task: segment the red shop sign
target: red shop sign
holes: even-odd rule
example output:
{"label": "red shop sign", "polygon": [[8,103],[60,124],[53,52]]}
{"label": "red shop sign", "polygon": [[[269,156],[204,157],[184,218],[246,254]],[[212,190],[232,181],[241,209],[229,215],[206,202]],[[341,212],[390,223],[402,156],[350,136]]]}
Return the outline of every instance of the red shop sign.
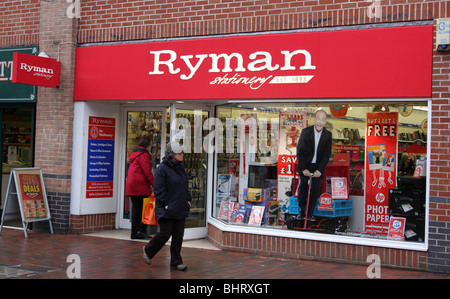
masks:
{"label": "red shop sign", "polygon": [[33,55],[15,52],[13,55],[13,73],[12,82],[33,85],[49,87],[55,87],[60,85],[60,81],[61,63],[54,59],[47,58]]}
{"label": "red shop sign", "polygon": [[75,83],[74,100],[122,100],[181,99],[222,99],[335,98],[431,97],[432,25],[398,27],[269,34],[190,39],[78,47],[76,55]]}

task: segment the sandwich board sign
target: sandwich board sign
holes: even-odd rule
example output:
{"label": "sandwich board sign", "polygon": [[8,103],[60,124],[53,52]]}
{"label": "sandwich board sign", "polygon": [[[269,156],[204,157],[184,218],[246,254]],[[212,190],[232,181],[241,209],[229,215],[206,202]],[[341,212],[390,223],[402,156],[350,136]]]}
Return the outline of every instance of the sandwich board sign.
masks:
{"label": "sandwich board sign", "polygon": [[10,174],[0,226],[0,234],[3,227],[3,222],[5,217],[7,204],[11,200],[17,199],[19,204],[20,211],[25,237],[27,237],[27,229],[28,223],[42,221],[49,221],[50,230],[53,235],[53,232],[47,197],[44,184],[42,173],[40,168],[13,168]]}

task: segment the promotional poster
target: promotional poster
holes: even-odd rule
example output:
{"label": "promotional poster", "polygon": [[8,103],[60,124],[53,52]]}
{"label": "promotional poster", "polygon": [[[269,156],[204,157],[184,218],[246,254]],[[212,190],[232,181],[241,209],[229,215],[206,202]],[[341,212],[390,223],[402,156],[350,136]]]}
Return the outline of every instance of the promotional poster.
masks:
{"label": "promotional poster", "polygon": [[277,172],[278,184],[278,200],[283,211],[288,209],[290,195],[295,196],[297,192],[296,187],[299,183],[299,179],[296,168],[297,166],[297,144],[302,130],[308,126],[308,122],[309,116],[307,112],[294,110],[292,111],[284,111],[279,113],[279,135]]}
{"label": "promotional poster", "polygon": [[396,167],[397,147],[398,117],[398,112],[376,112],[367,114],[366,131],[366,166],[365,179],[366,183],[365,194],[365,232],[387,235],[389,227],[389,189],[396,187],[396,181],[397,171]]}
{"label": "promotional poster", "polygon": [[22,173],[18,172],[19,182],[19,186],[21,194],[23,213],[25,221],[35,219],[43,218],[47,218],[48,209],[45,200],[42,186],[40,173]]}

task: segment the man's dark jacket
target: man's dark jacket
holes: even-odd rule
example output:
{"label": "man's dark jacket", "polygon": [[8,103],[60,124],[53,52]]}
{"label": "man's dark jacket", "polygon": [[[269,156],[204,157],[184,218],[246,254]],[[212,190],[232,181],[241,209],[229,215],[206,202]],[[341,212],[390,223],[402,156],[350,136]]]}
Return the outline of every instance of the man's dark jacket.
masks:
{"label": "man's dark jacket", "polygon": [[[310,126],[302,130],[297,146],[297,159],[298,163],[297,168],[299,174],[301,174],[303,170],[307,169],[310,170],[315,149],[315,145],[314,126]],[[331,153],[332,136],[331,132],[323,128],[318,147],[318,151],[316,159],[317,166],[317,170],[323,175],[325,173],[325,169],[328,163]]]}

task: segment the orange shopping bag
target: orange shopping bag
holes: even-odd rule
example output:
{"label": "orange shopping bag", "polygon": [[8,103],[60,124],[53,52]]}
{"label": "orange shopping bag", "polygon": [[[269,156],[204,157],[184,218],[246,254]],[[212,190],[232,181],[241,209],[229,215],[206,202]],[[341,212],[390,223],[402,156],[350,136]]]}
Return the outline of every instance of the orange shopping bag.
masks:
{"label": "orange shopping bag", "polygon": [[146,198],[144,198],[142,216],[142,223],[149,225],[156,225],[158,224],[156,219],[155,212],[155,198],[153,192],[150,197]]}

